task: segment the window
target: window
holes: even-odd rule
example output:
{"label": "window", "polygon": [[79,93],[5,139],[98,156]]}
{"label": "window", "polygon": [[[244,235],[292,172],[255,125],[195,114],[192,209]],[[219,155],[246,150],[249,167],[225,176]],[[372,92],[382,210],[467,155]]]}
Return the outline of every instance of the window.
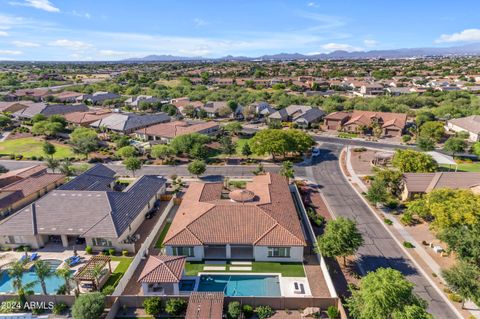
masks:
{"label": "window", "polygon": [[112,243],[111,241],[104,238],[92,238],[93,245],[95,246],[112,247]]}
{"label": "window", "polygon": [[282,257],[286,258],[290,257],[290,247],[268,247],[268,257]]}
{"label": "window", "polygon": [[181,256],[194,257],[194,248],[192,247],[172,247],[173,251],[173,255],[177,256]]}

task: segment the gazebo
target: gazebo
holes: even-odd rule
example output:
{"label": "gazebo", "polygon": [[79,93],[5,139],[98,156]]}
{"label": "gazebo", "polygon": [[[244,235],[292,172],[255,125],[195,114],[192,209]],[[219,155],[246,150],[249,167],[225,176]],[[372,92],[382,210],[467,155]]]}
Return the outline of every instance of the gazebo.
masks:
{"label": "gazebo", "polygon": [[100,288],[98,282],[99,277],[103,277],[96,272],[104,269],[108,263],[108,275],[112,274],[111,263],[111,257],[102,255],[98,255],[92,257],[88,262],[77,271],[73,278],[77,285],[77,290],[79,290],[80,282],[89,282],[96,291]]}

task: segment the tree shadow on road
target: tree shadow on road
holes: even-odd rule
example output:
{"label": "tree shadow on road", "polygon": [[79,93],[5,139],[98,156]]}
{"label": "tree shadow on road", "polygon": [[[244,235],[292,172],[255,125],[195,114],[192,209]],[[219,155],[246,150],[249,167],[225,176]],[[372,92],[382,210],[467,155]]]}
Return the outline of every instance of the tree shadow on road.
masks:
{"label": "tree shadow on road", "polygon": [[418,271],[411,263],[408,259],[404,258],[394,258],[382,256],[362,255],[356,260],[362,270],[366,272],[374,271],[379,268],[391,268],[395,269],[399,271],[406,276],[419,275]]}

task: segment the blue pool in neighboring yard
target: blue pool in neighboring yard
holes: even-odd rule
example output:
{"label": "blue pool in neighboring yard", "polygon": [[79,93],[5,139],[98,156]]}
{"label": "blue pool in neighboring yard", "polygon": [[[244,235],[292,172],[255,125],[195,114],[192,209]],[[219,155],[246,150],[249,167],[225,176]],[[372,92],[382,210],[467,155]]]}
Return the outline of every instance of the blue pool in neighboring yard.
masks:
{"label": "blue pool in neighboring yard", "polygon": [[224,292],[225,295],[230,296],[281,296],[279,277],[274,275],[215,275],[213,274],[209,275],[205,274],[200,276],[198,288],[198,291],[219,291]]}
{"label": "blue pool in neighboring yard", "polygon": [[[24,285],[29,283],[36,282],[35,283],[31,290],[32,290],[37,294],[41,294],[42,292],[41,286],[35,273],[34,266],[32,268],[24,272],[22,279]],[[12,278],[8,274],[8,270],[0,271],[0,293],[9,293],[15,291],[12,285]],[[55,275],[52,276],[46,279],[46,283],[47,293],[52,294],[56,293],[59,287],[64,284],[64,279],[60,278]],[[60,260],[53,260],[44,260],[51,265],[52,273],[63,262]]]}

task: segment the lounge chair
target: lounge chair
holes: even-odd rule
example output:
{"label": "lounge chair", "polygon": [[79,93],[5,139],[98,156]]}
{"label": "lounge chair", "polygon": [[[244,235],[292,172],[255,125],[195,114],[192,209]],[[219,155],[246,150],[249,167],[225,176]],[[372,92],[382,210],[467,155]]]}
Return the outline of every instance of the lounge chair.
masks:
{"label": "lounge chair", "polygon": [[79,256],[75,256],[70,260],[71,261],[67,264],[71,267],[76,265],[80,263],[81,261],[80,257]]}
{"label": "lounge chair", "polygon": [[35,261],[39,256],[38,253],[32,253],[30,256],[29,260],[31,261]]}

